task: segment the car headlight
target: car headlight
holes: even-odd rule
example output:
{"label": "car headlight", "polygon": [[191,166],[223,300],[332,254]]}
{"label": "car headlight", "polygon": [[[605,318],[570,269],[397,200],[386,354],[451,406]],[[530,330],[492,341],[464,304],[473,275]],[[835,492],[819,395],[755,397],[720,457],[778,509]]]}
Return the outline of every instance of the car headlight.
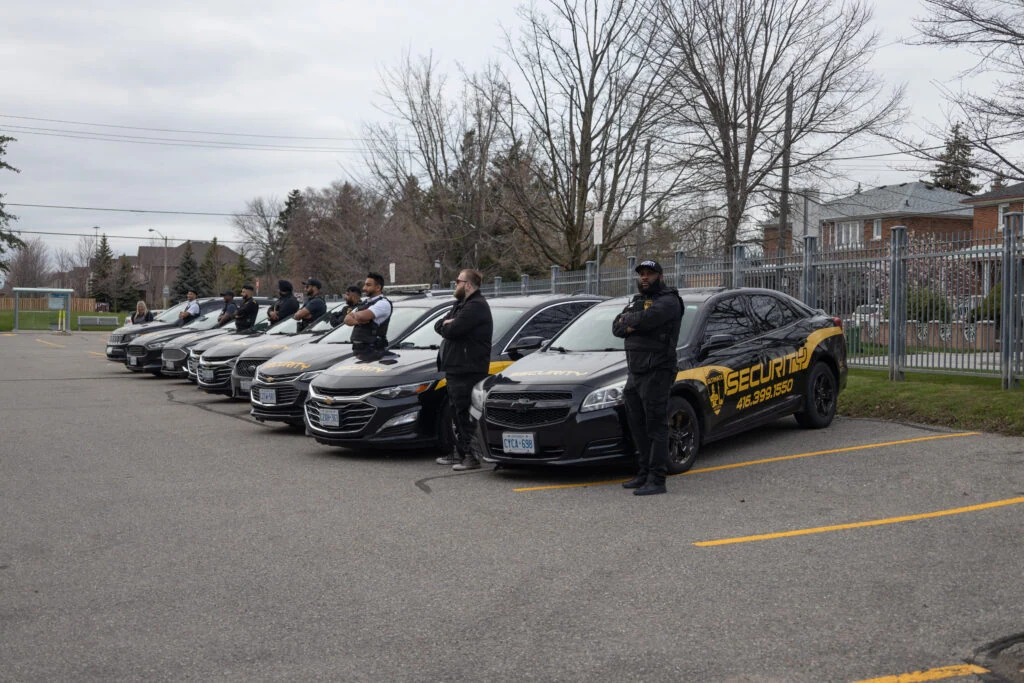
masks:
{"label": "car headlight", "polygon": [[600,388],[588,394],[584,400],[580,409],[580,413],[593,411],[623,405],[624,401],[624,388],[627,380],[623,380],[617,383]]}
{"label": "car headlight", "polygon": [[483,412],[484,404],[488,390],[483,386],[488,379],[484,379],[477,383],[473,388],[471,392],[471,406],[481,413]]}
{"label": "car headlight", "polygon": [[433,382],[424,382],[422,383],[410,384],[384,388],[373,393],[372,396],[379,398],[388,399],[402,398],[422,393],[429,389]]}
{"label": "car headlight", "polygon": [[294,380],[297,382],[309,382],[321,374],[324,370],[317,370],[303,373]]}
{"label": "car headlight", "polygon": [[146,345],[146,348],[152,350],[161,349],[165,346],[166,342],[157,341]]}

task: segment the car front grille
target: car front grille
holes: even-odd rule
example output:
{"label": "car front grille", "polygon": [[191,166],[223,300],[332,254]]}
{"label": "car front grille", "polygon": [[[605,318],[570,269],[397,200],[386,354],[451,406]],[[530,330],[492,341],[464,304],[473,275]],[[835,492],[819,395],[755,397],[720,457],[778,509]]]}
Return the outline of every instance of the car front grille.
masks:
{"label": "car front grille", "polygon": [[197,375],[199,359],[196,355],[191,355],[188,360],[188,373],[192,375]]}
{"label": "car front grille", "polygon": [[219,357],[215,357],[203,356],[203,360],[209,364],[213,364],[224,363],[238,356],[233,355],[231,356]]}
{"label": "car front grille", "polygon": [[524,428],[537,427],[562,422],[568,417],[570,410],[569,406],[556,408],[534,408],[522,412],[513,408],[499,408],[487,406],[486,417],[488,423],[500,426],[516,428]]}
{"label": "car front grille", "polygon": [[[279,387],[273,387],[275,391],[275,403],[271,404],[260,404],[270,406],[292,404],[298,397],[300,392],[297,388],[288,386],[283,386]],[[251,399],[253,402],[260,403],[259,398],[259,390],[269,388],[267,387],[255,387],[251,389]]]}
{"label": "car front grille", "polygon": [[338,388],[317,388],[316,393],[326,396],[335,397],[339,397],[360,396],[370,392],[370,390],[363,388],[358,389]]}
{"label": "car front grille", "polygon": [[[376,407],[364,402],[340,403],[334,406],[328,406],[315,402],[306,402],[305,409],[307,418],[311,426],[321,431],[335,434],[358,433],[364,429],[372,418],[376,411]],[[325,409],[335,409],[339,411],[339,426],[324,427],[321,422],[321,412]]]}
{"label": "car front grille", "polygon": [[260,381],[275,382],[285,382],[292,381],[303,373],[276,374],[272,375],[267,375],[261,372],[259,379]]}
{"label": "car front grille", "polygon": [[235,367],[238,376],[248,378],[253,377],[258,366],[266,361],[266,359],[247,359],[245,360],[239,360]]}
{"label": "car front grille", "polygon": [[199,381],[200,385],[208,386],[226,384],[230,381],[231,371],[231,367],[221,367],[213,368],[214,374],[214,381],[203,380],[201,374],[199,377]]}
{"label": "car front grille", "polygon": [[165,349],[162,353],[162,357],[164,360],[175,361],[180,361],[186,359],[186,354],[184,350],[179,348],[171,348],[169,349]]}
{"label": "car front grille", "polygon": [[507,401],[523,400],[540,401],[562,401],[571,400],[573,396],[571,392],[500,392],[494,391],[489,394],[489,399]]}
{"label": "car front grille", "polygon": [[145,346],[137,345],[130,345],[127,350],[127,354],[130,356],[145,356],[147,352]]}
{"label": "car front grille", "polygon": [[[552,447],[540,447],[539,452],[532,454],[520,454],[522,453],[508,454],[512,457],[526,459],[530,458],[543,459],[552,459],[562,457],[565,453],[565,448],[560,446]],[[491,453],[495,455],[506,455],[501,444],[489,444],[488,447]]]}
{"label": "car front grille", "polygon": [[113,345],[118,345],[123,343],[125,335],[111,334],[108,339],[108,344]]}

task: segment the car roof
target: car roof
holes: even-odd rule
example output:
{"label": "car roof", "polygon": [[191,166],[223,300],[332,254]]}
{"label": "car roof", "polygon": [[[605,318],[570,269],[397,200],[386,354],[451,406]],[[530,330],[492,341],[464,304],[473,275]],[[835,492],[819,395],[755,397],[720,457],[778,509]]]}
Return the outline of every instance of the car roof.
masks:
{"label": "car roof", "polygon": [[585,301],[595,301],[602,302],[609,297],[598,295],[581,294],[577,295],[565,294],[536,294],[532,295],[526,295],[491,298],[486,298],[491,308],[522,308],[530,310],[560,302]]}
{"label": "car roof", "polygon": [[[699,303],[704,302],[717,295],[728,293],[759,294],[778,296],[791,300],[800,301],[790,295],[773,289],[746,287],[737,288],[715,287],[713,288],[682,288],[678,290],[680,296],[686,303]],[[632,299],[632,295],[610,299],[598,305],[624,305]]]}

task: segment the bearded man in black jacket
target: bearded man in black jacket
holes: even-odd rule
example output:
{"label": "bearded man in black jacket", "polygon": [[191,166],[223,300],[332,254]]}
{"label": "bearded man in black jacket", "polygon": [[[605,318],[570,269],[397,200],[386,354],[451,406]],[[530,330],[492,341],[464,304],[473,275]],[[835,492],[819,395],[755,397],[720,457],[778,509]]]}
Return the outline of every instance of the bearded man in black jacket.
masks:
{"label": "bearded man in black jacket", "polygon": [[624,488],[634,489],[634,496],[666,493],[665,481],[667,472],[669,439],[668,408],[671,390],[677,371],[677,348],[683,305],[677,290],[664,284],[662,268],[655,260],[644,260],[636,268],[638,293],[613,322],[613,335],[625,339],[628,374],[624,395],[628,423],[637,452],[638,467],[636,477],[622,484]]}
{"label": "bearded man in black jacket", "polygon": [[474,270],[463,270],[458,277],[454,295],[458,301],[448,314],[436,322],[435,330],[444,338],[438,353],[438,369],[445,373],[448,397],[451,405],[456,433],[456,454],[438,457],[437,464],[452,465],[454,471],[480,469],[481,463],[470,447],[474,426],[470,411],[472,390],[475,384],[487,377],[490,361],[493,326],[492,316],[488,303],[480,292],[482,274]]}

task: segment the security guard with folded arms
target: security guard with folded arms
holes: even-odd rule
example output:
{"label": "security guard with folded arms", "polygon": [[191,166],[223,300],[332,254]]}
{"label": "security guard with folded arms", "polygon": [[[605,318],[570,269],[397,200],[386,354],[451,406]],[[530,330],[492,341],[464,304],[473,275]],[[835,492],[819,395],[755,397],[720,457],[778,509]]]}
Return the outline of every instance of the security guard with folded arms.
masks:
{"label": "security guard with folded arms", "polygon": [[344,319],[345,324],[354,327],[351,337],[354,352],[359,356],[383,354],[388,345],[387,332],[393,307],[391,301],[383,295],[384,278],[381,274],[370,272],[365,281],[363,291],[367,298],[357,305]]}
{"label": "security guard with folded arms", "polygon": [[677,347],[681,320],[684,308],[677,289],[666,285],[663,279],[661,266],[655,260],[644,260],[636,267],[638,293],[613,322],[613,334],[624,339],[628,370],[624,399],[629,427],[637,452],[637,476],[623,484],[623,488],[634,489],[634,495],[652,495],[666,492],[665,481],[668,467],[669,447],[668,409],[671,391],[677,371]]}

